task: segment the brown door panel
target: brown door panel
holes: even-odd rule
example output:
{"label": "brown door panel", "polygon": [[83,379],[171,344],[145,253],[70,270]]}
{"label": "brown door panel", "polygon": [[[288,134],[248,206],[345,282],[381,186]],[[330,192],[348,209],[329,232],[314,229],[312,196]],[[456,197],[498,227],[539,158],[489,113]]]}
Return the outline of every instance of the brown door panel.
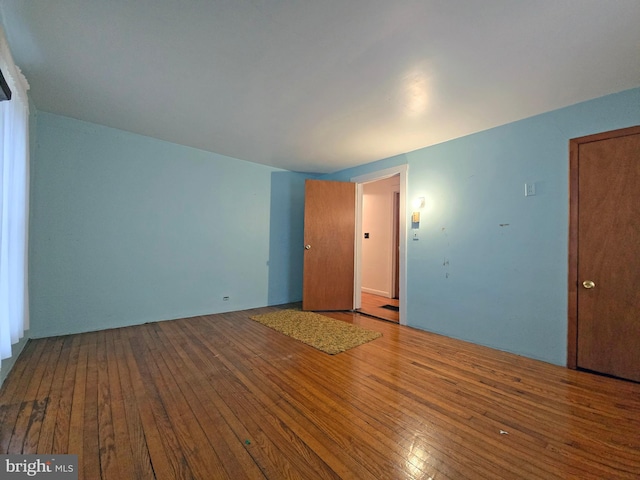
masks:
{"label": "brown door panel", "polygon": [[[616,132],[578,139],[572,147],[575,157],[572,163],[572,199],[572,229],[575,240],[569,247],[576,249],[571,256],[575,259],[573,278],[575,285],[573,298],[570,291],[570,299],[575,298],[575,365],[579,367],[640,382],[640,132],[626,129],[622,135]],[[570,338],[569,352],[572,347]]]}
{"label": "brown door panel", "polygon": [[313,180],[307,180],[305,187],[304,253],[303,296],[303,310],[349,310],[353,309],[354,288],[355,208],[356,195],[355,183]]}

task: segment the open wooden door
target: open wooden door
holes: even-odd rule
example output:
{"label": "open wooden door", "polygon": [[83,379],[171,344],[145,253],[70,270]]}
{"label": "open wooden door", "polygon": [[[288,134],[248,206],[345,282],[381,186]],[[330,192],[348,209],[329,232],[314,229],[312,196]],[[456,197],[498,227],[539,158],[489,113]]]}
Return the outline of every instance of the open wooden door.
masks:
{"label": "open wooden door", "polygon": [[640,126],[571,140],[570,190],[569,339],[569,365],[640,382]]}
{"label": "open wooden door", "polygon": [[356,187],[354,183],[316,180],[306,180],[305,191],[304,241],[303,310],[353,310],[354,292],[354,260]]}

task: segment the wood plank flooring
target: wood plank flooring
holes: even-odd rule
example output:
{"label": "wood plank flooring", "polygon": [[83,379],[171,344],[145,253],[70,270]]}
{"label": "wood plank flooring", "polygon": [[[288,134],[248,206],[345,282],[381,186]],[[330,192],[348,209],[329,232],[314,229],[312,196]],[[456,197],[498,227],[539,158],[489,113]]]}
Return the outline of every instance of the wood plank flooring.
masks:
{"label": "wood plank flooring", "polygon": [[384,305],[392,305],[398,307],[399,305],[399,300],[384,297],[364,292],[361,292],[361,307],[358,311],[362,313],[393,322],[399,323],[399,311],[383,308]]}
{"label": "wood plank flooring", "polygon": [[332,357],[250,320],[248,315],[271,312],[282,306],[177,320],[98,332],[30,341],[0,391],[0,453],[78,453],[80,478],[89,479],[429,479],[640,479],[640,384],[574,371],[352,313],[334,313],[329,316],[382,332],[384,337]]}

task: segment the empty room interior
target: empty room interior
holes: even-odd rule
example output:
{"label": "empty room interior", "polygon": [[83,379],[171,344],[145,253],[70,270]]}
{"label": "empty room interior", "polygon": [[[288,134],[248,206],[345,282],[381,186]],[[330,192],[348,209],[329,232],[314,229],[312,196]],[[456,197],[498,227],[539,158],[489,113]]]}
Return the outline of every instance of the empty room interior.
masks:
{"label": "empty room interior", "polygon": [[99,1],[83,0],[0,0],[0,456],[0,476],[25,474],[29,462],[80,479],[640,479],[640,31],[640,3],[636,0],[454,0],[325,0]]}

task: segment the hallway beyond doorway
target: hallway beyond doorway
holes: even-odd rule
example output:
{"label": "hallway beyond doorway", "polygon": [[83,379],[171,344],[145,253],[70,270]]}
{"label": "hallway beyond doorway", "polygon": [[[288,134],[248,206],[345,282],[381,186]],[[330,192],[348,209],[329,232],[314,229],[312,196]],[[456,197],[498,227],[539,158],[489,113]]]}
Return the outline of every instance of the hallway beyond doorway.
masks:
{"label": "hallway beyond doorway", "polygon": [[391,308],[385,308],[385,306],[389,306],[399,308],[399,300],[384,297],[368,293],[362,292],[361,308],[357,310],[361,313],[397,323],[399,323],[399,311]]}

